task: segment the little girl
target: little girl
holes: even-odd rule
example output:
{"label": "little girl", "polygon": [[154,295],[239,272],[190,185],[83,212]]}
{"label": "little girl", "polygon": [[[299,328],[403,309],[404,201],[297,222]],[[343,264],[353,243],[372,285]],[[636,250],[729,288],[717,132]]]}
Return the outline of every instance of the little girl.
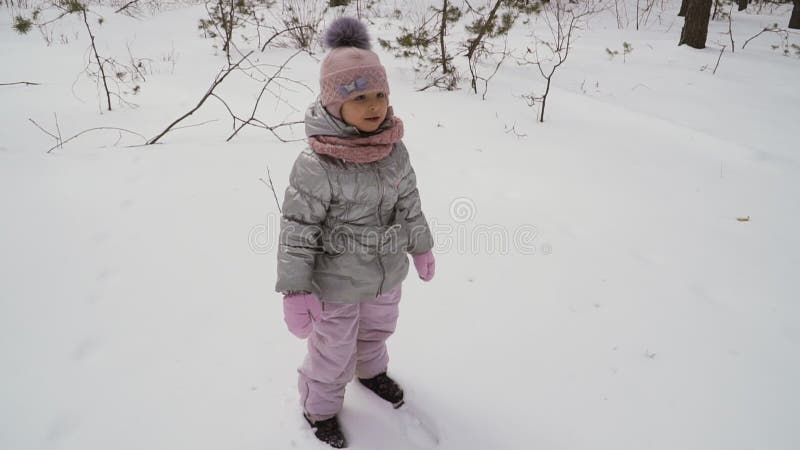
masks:
{"label": "little girl", "polygon": [[319,99],[307,110],[305,122],[309,148],[299,155],[293,167],[283,203],[276,291],[284,294],[284,314],[289,330],[300,338],[308,338],[308,353],[299,371],[299,389],[304,416],[320,440],[336,448],[347,447],[337,417],[343,403],[346,384],[356,375],[362,385],[398,408],[403,404],[403,389],[387,375],[388,357],[385,341],[395,331],[402,283],[409,269],[407,254],[411,254],[418,275],[426,282],[434,277],[433,239],[421,207],[415,174],[403,142],[403,123],[389,108],[389,89],[386,73],[376,54],[370,50],[369,36],[364,25],[352,18],[339,18],[331,24],[325,35],[325,45],[331,49],[322,62]]}

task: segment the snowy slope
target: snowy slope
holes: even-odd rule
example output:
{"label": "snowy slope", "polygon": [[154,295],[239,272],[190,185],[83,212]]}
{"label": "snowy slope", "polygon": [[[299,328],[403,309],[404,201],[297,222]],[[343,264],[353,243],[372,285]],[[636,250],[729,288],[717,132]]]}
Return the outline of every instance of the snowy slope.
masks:
{"label": "snowy slope", "polygon": [[[493,80],[485,102],[467,91],[419,93],[409,63],[381,53],[392,83],[391,104],[406,123],[406,142],[417,172],[425,209],[437,237],[437,278],[429,284],[408,278],[398,332],[390,341],[392,374],[405,386],[409,403],[426,415],[442,449],[546,449],[786,450],[799,448],[800,310],[799,164],[795,130],[800,117],[799,60],[771,50],[775,37],[763,36],[740,51],[742,42],[765,26],[789,17],[734,13],[735,54],[725,53],[715,76],[701,67],[715,64],[728,22],[713,22],[705,51],[675,46],[683,19],[673,19],[675,4],[643,31],[619,30],[611,14],[595,17],[555,79],[545,123],[518,97],[542,86],[533,68],[509,65]],[[262,130],[248,129],[227,144],[231,123],[222,104],[210,102],[188,122],[205,125],[176,131],[154,147],[130,147],[143,139],[110,131],[91,132],[47,154],[54,142],[27,119],[55,131],[55,114],[64,137],[95,126],[123,127],[150,138],[195,104],[225,61],[194,30],[204,8],[184,7],[138,20],[108,14],[97,39],[106,53],[150,58],[153,72],[134,100],[139,107],[100,111],[94,85],[80,74],[88,41],[77,21],[62,25],[68,44],[43,45],[40,35],[14,35],[7,10],[0,14],[0,82],[38,81],[42,86],[0,88],[0,318],[0,449],[321,449],[301,417],[294,381],[305,345],[285,331],[278,294],[273,293],[278,212],[272,194],[262,181],[268,167],[280,193],[302,142],[284,144]],[[408,436],[401,416],[352,385],[341,418],[353,449],[395,450],[430,446]],[[275,122],[298,119],[315,94],[317,59],[300,54],[286,73],[312,89],[289,84],[281,94],[288,104],[263,106],[263,116]],[[240,77],[220,88],[234,109],[247,111],[259,85]],[[620,49],[624,41],[635,47],[625,60],[608,58],[604,48]],[[281,63],[292,51],[284,48],[259,57],[266,63]],[[521,31],[510,45],[526,45]]]}

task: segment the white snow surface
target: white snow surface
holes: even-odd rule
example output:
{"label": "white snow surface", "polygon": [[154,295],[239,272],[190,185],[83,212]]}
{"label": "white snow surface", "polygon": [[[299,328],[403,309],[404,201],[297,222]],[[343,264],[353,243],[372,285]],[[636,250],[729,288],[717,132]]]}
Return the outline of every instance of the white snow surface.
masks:
{"label": "white snow surface", "polygon": [[[407,127],[405,137],[418,178],[424,209],[436,233],[437,275],[429,284],[412,276],[406,281],[398,331],[390,340],[390,373],[401,382],[417,418],[392,410],[356,384],[349,385],[341,420],[352,449],[745,450],[795,450],[800,447],[800,305],[800,146],[800,57],[780,55],[773,33],[741,45],[765,26],[789,21],[787,8],[768,15],[733,11],[734,54],[727,49],[714,75],[721,44],[729,44],[727,21],[712,21],[706,50],[676,46],[683,19],[675,17],[678,1],[640,30],[617,28],[613,13],[597,15],[579,35],[567,62],[556,72],[544,124],[520,97],[544,86],[534,67],[507,63],[491,82],[485,101],[465,88],[454,92],[420,91],[409,62],[378,49],[390,76],[392,105]],[[108,130],[89,132],[48,153],[55,142],[28,119],[65,138],[92,127],[120,127],[152,137],[195,105],[225,61],[196,30],[203,6],[185,6],[135,19],[100,9],[106,22],[96,30],[99,51],[125,62],[130,54],[149,60],[148,79],[126,107],[115,99],[113,112],[103,111],[96,84],[80,73],[87,61],[88,37],[76,17],[56,25],[53,45],[47,47],[39,34],[15,35],[7,7],[0,13],[0,82],[35,81],[39,86],[0,86],[0,450],[323,449],[303,420],[296,390],[296,372],[306,348],[284,328],[280,295],[274,292],[278,209],[265,180],[268,167],[281,198],[290,167],[304,142],[282,143],[266,131],[250,127],[226,144],[232,124],[223,104],[213,99],[181,125],[209,123],[171,132],[156,146],[139,146],[144,139]],[[259,116],[272,123],[301,119],[317,88],[319,53],[298,55],[283,74],[310,87],[286,81],[260,105]],[[261,84],[235,74],[218,88],[232,108],[247,116]],[[255,53],[261,63],[279,64],[294,52],[287,48]],[[404,426],[419,419],[437,435],[427,445]],[[633,44],[633,53],[609,59],[605,48],[621,50],[623,41]],[[526,31],[518,31],[508,43],[512,49],[527,46]],[[377,18],[369,30],[382,37],[391,21]],[[279,131],[287,138],[303,138],[302,125]]]}

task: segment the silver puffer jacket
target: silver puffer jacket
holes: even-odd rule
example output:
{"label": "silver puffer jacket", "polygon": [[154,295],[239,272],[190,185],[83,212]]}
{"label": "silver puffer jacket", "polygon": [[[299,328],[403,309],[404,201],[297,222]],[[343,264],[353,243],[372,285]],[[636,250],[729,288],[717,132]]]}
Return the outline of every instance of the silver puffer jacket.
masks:
{"label": "silver puffer jacket", "polygon": [[[388,156],[377,162],[361,164],[348,162],[316,153],[310,148],[300,154],[294,164],[283,203],[279,246],[276,292],[310,291],[327,302],[354,303],[370,299],[397,286],[405,279],[409,269],[408,254],[424,253],[433,247],[433,238],[422,210],[414,172],[405,145],[400,140]],[[305,122],[307,136],[324,135],[352,138],[362,136],[358,130],[331,116],[318,102],[307,110]],[[387,119],[380,127],[384,129],[392,123]]]}

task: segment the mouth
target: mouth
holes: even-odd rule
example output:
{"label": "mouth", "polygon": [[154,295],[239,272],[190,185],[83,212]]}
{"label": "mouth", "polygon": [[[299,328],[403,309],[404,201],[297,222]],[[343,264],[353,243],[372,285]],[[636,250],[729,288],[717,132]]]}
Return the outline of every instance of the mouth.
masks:
{"label": "mouth", "polygon": [[373,116],[375,117],[368,117],[363,120],[365,120],[369,122],[376,122],[380,121],[381,118],[377,116]]}

